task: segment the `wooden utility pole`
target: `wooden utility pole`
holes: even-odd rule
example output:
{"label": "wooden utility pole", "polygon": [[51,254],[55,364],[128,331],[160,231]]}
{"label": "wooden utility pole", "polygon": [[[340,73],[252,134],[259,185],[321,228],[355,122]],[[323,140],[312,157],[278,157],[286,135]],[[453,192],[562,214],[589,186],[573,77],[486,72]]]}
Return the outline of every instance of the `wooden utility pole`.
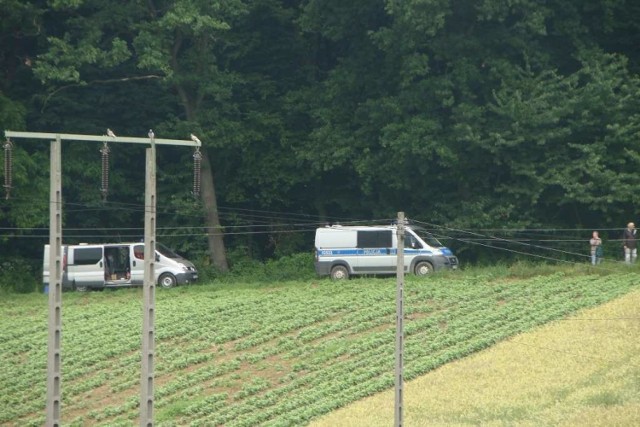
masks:
{"label": "wooden utility pole", "polygon": [[153,427],[153,401],[155,313],[155,286],[156,200],[156,144],[201,147],[200,141],[194,137],[190,140],[156,139],[150,129],[148,138],[130,137],[118,137],[114,135],[84,135],[8,131],[4,132],[7,138],[51,139],[50,204],[49,306],[46,425],[56,427],[60,426],[62,393],[61,365],[62,361],[62,207],[61,140],[134,143],[150,145],[146,153],[145,220],[145,261],[144,278],[141,385],[140,426]]}
{"label": "wooden utility pole", "polygon": [[404,348],[403,339],[403,316],[404,294],[403,296],[404,276],[404,251],[405,229],[405,217],[404,212],[398,212],[397,225],[397,270],[396,303],[396,344],[395,359],[396,363],[395,368],[395,426],[400,427],[403,425],[403,352]]}

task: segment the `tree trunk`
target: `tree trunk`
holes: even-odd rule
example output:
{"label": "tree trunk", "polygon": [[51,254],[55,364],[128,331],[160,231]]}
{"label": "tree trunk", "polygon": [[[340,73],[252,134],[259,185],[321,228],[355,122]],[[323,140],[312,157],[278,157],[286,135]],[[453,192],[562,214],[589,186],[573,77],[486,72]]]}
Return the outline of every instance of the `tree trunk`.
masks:
{"label": "tree trunk", "polygon": [[[223,236],[223,231],[219,219],[214,181],[214,176],[206,148],[201,146],[202,157],[201,180],[201,197],[205,210],[205,225],[207,232],[209,255],[211,261],[216,268],[223,273],[229,270]],[[186,118],[190,122],[195,122],[195,113],[196,107],[193,106],[185,89],[180,85],[175,85],[177,91],[185,109]],[[174,71],[178,69],[176,55],[182,40],[177,40],[174,48],[173,61],[173,65]]]}
{"label": "tree trunk", "polygon": [[201,196],[203,204],[205,208],[205,224],[207,228],[208,246],[210,254],[210,258],[214,266],[222,272],[226,272],[229,270],[223,238],[223,232],[219,219],[213,173],[207,151],[204,147],[200,147],[203,155],[201,174]]}

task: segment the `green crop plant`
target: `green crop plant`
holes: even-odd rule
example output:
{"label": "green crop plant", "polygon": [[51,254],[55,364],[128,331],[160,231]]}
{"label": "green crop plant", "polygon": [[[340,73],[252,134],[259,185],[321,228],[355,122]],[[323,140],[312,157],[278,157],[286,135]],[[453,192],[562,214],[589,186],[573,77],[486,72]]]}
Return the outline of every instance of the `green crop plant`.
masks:
{"label": "green crop plant", "polygon": [[[216,425],[237,426],[302,424],[348,403],[393,386],[395,339],[395,279],[362,278],[340,283],[320,281],[184,287],[178,292],[158,292],[156,306],[156,376],[155,403],[158,425]],[[514,277],[514,270],[476,269],[421,279],[409,277],[405,285],[405,379],[413,378],[542,324],[627,293],[640,283],[640,275],[632,270],[602,274],[547,268],[542,275],[522,274]],[[63,398],[62,419],[65,424],[126,425],[137,418],[140,374],[141,290],[133,289],[107,293],[63,294]],[[0,386],[5,397],[0,403],[0,424],[12,426],[42,424],[45,404],[47,300],[40,295],[10,295],[0,302],[0,355],[6,368],[0,371]]]}

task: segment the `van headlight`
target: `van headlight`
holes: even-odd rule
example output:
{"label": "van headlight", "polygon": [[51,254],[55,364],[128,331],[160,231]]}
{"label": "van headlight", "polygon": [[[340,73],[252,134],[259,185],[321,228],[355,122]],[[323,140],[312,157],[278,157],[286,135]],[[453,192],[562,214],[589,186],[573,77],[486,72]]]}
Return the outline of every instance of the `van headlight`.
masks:
{"label": "van headlight", "polygon": [[188,271],[188,267],[185,265],[181,263],[178,263],[178,265],[181,269],[182,268],[183,271]]}

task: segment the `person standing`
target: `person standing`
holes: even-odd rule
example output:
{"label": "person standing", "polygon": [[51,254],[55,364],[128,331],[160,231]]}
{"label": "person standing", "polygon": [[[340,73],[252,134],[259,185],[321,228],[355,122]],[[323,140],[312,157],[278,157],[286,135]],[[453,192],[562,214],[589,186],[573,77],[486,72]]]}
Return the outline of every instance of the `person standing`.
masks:
{"label": "person standing", "polygon": [[637,256],[637,252],[636,231],[634,223],[630,222],[627,226],[623,233],[623,244],[625,255],[625,262],[628,264],[635,263]]}
{"label": "person standing", "polygon": [[603,258],[603,254],[602,241],[599,235],[598,231],[593,231],[592,236],[590,240],[591,250],[591,261],[592,265],[600,264]]}

